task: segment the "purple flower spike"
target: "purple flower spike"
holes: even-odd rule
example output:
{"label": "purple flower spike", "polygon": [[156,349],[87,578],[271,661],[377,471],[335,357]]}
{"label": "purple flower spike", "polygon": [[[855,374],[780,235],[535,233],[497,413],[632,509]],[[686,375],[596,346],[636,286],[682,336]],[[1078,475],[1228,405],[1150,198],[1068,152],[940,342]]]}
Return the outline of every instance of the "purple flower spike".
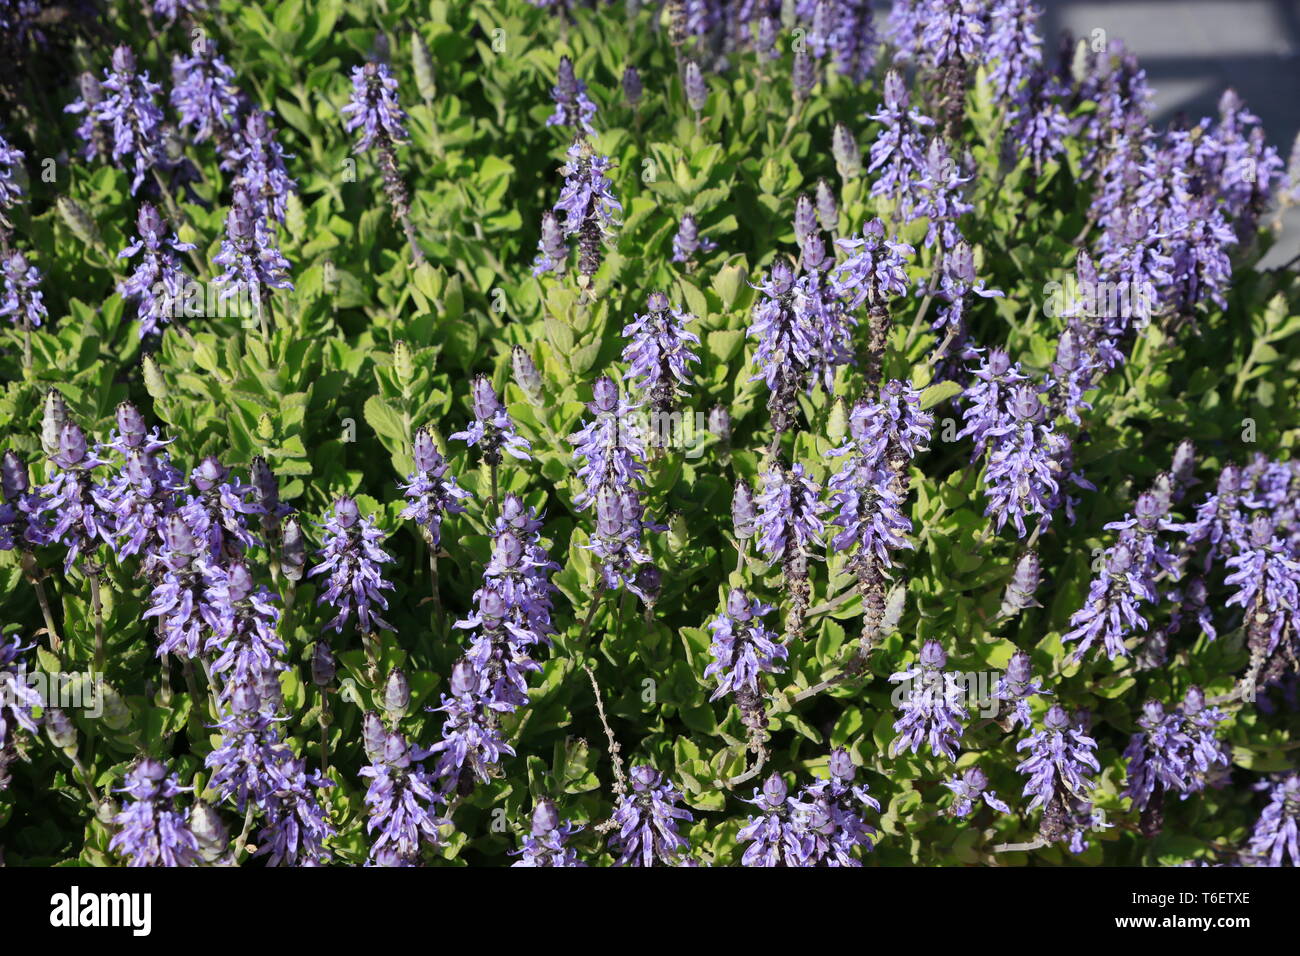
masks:
{"label": "purple flower spike", "polygon": [[382,577],[382,565],[394,560],[378,546],[386,535],[371,518],[362,517],[354,500],[344,495],[337,499],[324,524],[324,544],[318,555],[320,562],[307,573],[309,577],[328,572],[327,585],[317,603],[330,603],[339,613],[325,626],[339,633],[355,611],[359,629],[364,633],[372,632],[376,627],[391,630],[391,626],[375,613],[374,606],[387,610],[388,603],[381,591],[393,589],[393,585]]}
{"label": "purple flower spike", "polygon": [[691,846],[678,832],[678,821],[693,821],[694,817],[688,810],[677,805],[683,797],[658,771],[648,765],[638,765],[630,769],[631,789],[619,797],[613,818],[618,828],[609,838],[609,847],[620,854],[616,866],[682,865],[683,855]]}
{"label": "purple flower spike", "polygon": [[450,436],[451,440],[464,440],[469,446],[479,446],[485,464],[496,465],[502,461],[502,451],[519,460],[529,460],[530,443],[517,434],[514,424],[486,376],[477,375],[470,386],[474,417],[469,427]]}

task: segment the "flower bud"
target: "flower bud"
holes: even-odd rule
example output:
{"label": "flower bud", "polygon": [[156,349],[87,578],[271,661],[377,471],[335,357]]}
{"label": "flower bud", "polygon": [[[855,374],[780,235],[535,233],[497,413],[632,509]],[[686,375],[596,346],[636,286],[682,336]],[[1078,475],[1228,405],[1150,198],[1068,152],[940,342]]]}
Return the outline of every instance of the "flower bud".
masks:
{"label": "flower bud", "polygon": [[528,402],[537,407],[541,407],[544,401],[542,376],[527,349],[517,344],[512,350],[512,366],[515,384],[519,387]]}
{"label": "flower bud", "polygon": [[42,421],[41,440],[43,449],[48,457],[56,455],[60,449],[60,440],[64,427],[70,419],[66,404],[61,394],[55,389],[50,389],[46,395]]}
{"label": "flower bud", "polygon": [[428,47],[418,31],[413,31],[412,50],[412,69],[416,84],[417,91],[422,99],[427,103],[431,103],[436,97],[437,91],[435,67]]}
{"label": "flower bud", "polygon": [[71,720],[61,709],[49,708],[45,715],[45,728],[50,741],[55,748],[65,751],[75,750],[77,743],[77,732],[75,726]]}
{"label": "flower bud", "polygon": [[282,527],[280,570],[289,581],[297,582],[302,579],[306,562],[306,545],[298,518],[289,515]]}
{"label": "flower bud", "polygon": [[197,800],[192,809],[189,822],[190,828],[197,841],[201,858],[208,863],[214,863],[228,850],[230,840],[229,831],[219,812],[205,801]]}
{"label": "flower bud", "polygon": [[383,699],[383,707],[390,720],[396,723],[406,714],[410,704],[411,694],[409,682],[403,671],[395,667],[391,672],[385,685]]}

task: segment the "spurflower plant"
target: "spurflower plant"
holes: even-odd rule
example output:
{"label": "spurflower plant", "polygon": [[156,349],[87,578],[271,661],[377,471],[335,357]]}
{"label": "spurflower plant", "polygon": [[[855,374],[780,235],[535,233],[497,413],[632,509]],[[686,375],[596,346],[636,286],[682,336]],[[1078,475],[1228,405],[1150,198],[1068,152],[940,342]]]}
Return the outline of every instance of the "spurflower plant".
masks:
{"label": "spurflower plant", "polygon": [[1300,149],[1276,140],[1237,90],[1201,114],[1158,123],[1144,67],[1116,36],[1049,37],[1033,0],[809,0],[792,3],[584,3],[532,0],[288,5],[252,0],[239,11],[171,0],[143,5],[1,3],[0,198],[0,860],[8,865],[113,866],[1293,866],[1300,862],[1300,463],[1300,284],[1277,243],[1300,196]]}

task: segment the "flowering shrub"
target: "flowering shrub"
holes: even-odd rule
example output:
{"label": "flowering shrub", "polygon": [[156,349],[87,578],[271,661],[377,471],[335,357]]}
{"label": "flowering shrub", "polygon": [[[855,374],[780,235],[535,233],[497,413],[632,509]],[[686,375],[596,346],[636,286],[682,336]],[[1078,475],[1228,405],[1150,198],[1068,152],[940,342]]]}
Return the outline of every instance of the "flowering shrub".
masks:
{"label": "flowering shrub", "polygon": [[292,0],[134,4],[41,20],[38,4],[0,4],[0,47],[17,68],[0,79],[0,478],[0,846],[8,863],[118,865],[848,866],[926,864],[1298,864],[1300,655],[1300,289],[1291,270],[1256,266],[1277,235],[1277,210],[1300,199],[1300,153],[1287,165],[1231,90],[1212,118],[1154,126],[1142,66],[1118,43],[1045,44],[1029,0],[898,0],[887,17],[866,1],[602,3]]}

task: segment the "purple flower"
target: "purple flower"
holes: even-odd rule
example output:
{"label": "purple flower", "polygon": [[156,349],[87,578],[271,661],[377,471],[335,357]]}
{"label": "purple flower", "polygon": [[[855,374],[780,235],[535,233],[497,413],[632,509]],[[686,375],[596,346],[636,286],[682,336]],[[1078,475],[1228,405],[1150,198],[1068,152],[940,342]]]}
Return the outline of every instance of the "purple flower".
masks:
{"label": "purple flower", "polygon": [[755,789],[753,798],[744,801],[755,806],[759,812],[750,816],[747,823],[737,834],[737,842],[749,844],[742,856],[742,865],[767,867],[808,865],[809,841],[802,826],[792,818],[788,786],[778,773],[772,773],[764,782],[762,788]]}
{"label": "purple flower", "polygon": [[[582,131],[590,135],[595,133],[592,122],[597,110],[587,93],[587,85],[576,78],[572,62],[568,56],[562,56],[558,68],[556,85],[550,91],[556,110],[547,120],[547,126],[559,126]],[[638,76],[635,88],[639,99],[640,82]],[[625,72],[624,85],[626,91],[627,79]]]}
{"label": "purple flower", "polygon": [[1017,744],[1017,751],[1029,751],[1028,756],[1017,766],[1017,770],[1028,777],[1023,794],[1033,797],[1026,810],[1044,807],[1040,836],[1049,843],[1068,838],[1072,852],[1081,853],[1087,848],[1085,835],[1088,830],[1106,826],[1093,810],[1090,797],[1095,785],[1089,773],[1101,772],[1095,755],[1096,741],[1072,723],[1061,706],[1053,705],[1045,716],[1043,729],[1032,733]]}
{"label": "purple flower", "polygon": [[672,248],[673,252],[672,261],[677,262],[689,262],[693,260],[697,253],[707,253],[714,250],[718,246],[715,241],[706,237],[699,237],[696,220],[693,214],[687,213],[682,217],[678,231],[673,240]]}
{"label": "purple flower", "polygon": [[15,635],[6,641],[0,641],[0,791],[4,791],[9,783],[8,768],[17,757],[15,731],[22,730],[34,735],[38,731],[39,721],[32,715],[33,708],[40,708],[45,712],[45,704],[39,692],[28,683],[23,655],[31,646],[23,646],[19,638]]}
{"label": "purple flower", "polygon": [[161,534],[162,542],[146,560],[146,567],[154,583],[149,598],[149,607],[141,616],[146,620],[153,617],[158,619],[159,644],[156,652],[159,657],[169,653],[186,660],[198,657],[203,647],[203,633],[206,622],[204,615],[207,585],[220,570],[209,562],[209,554],[199,543],[180,512],[171,512],[163,521]]}
{"label": "purple flower", "polygon": [[91,476],[95,469],[107,463],[88,448],[84,434],[75,423],[67,422],[61,430],[59,451],[50,458],[54,468],[50,481],[39,489],[39,519],[43,522],[48,516],[50,525],[41,529],[42,543],[57,543],[67,548],[64,565],[66,571],[70,571],[81,555],[91,553],[100,541],[111,542],[113,531],[112,519],[104,512],[102,491]]}
{"label": "purple flower", "polygon": [[915,250],[908,244],[886,236],[884,226],[878,218],[864,224],[861,236],[837,239],[834,244],[848,253],[848,257],[833,269],[832,284],[834,294],[843,300],[848,309],[857,309],[865,305],[870,309],[884,308],[893,297],[906,295],[909,285],[906,269],[907,263]]}
{"label": "purple flower", "polygon": [[850,566],[857,567],[870,563],[883,568],[892,567],[891,552],[914,546],[905,537],[911,530],[911,520],[902,512],[903,492],[891,459],[904,464],[928,443],[933,416],[920,410],[918,393],[909,384],[891,380],[882,391],[882,402],[860,402],[849,415],[850,442],[829,454],[846,459],[840,470],[827,482],[835,515],[831,522],[842,529],[830,541],[833,551],[851,551]]}
{"label": "purple flower", "polygon": [[555,215],[550,209],[543,213],[537,256],[534,261],[533,275],[537,276],[555,270],[563,271],[566,267],[569,251],[565,235]]}
{"label": "purple flower", "polygon": [[443,788],[445,792],[467,791],[475,779],[485,783],[490,780],[494,769],[504,755],[513,755],[515,750],[502,738],[498,722],[498,714],[515,710],[516,706],[508,700],[497,700],[490,675],[465,658],[454,664],[449,682],[450,694],[443,694],[439,710],[446,714],[441,730],[442,740],[430,747],[430,753],[441,753],[435,769],[435,775],[444,781]]}
{"label": "purple flower", "polygon": [[1156,604],[1161,599],[1155,585],[1158,576],[1173,572],[1175,560],[1168,547],[1159,541],[1157,533],[1176,528],[1161,511],[1157,499],[1148,492],[1139,497],[1134,517],[1108,524],[1106,528],[1121,531],[1118,541],[1103,553],[1101,570],[1091,584],[1085,606],[1073,614],[1070,621],[1073,629],[1062,636],[1062,642],[1079,641],[1073,658],[1079,660],[1098,639],[1102,641],[1109,659],[1128,654],[1126,639],[1136,630],[1147,630],[1148,624],[1142,613],[1141,604]]}
{"label": "purple flower", "polygon": [[408,476],[406,483],[397,483],[408,502],[399,517],[414,521],[435,553],[440,547],[442,521],[446,514],[461,514],[466,509],[460,502],[471,497],[470,493],[458,486],[454,475],[448,475],[448,465],[439,452],[427,428],[422,427],[416,430],[413,442],[413,456],[416,470]]}
{"label": "purple flower", "polygon": [[890,747],[890,757],[895,756],[905,747],[915,754],[925,742],[932,753],[954,762],[957,758],[958,739],[962,736],[966,713],[964,705],[965,690],[956,675],[945,671],[947,656],[938,641],[928,640],[923,646],[916,664],[908,669],[894,673],[888,680],[902,685],[896,692],[900,714],[893,727],[899,734]]}
{"label": "purple flower", "polygon": [[683,853],[691,848],[689,842],[678,833],[678,821],[693,821],[694,817],[687,809],[677,806],[683,796],[650,765],[636,765],[629,771],[631,790],[620,795],[613,816],[617,829],[609,838],[609,847],[620,854],[615,865],[626,866],[681,865]]}
{"label": "purple flower", "polygon": [[134,55],[127,46],[119,46],[113,52],[111,66],[101,84],[95,84],[97,94],[103,98],[94,103],[83,97],[66,108],[67,112],[87,112],[87,122],[77,131],[87,144],[88,156],[94,156],[94,130],[102,129],[108,132],[109,150],[113,162],[125,169],[124,161],[130,160],[133,168],[132,194],[138,189],[146,174],[166,163],[162,129],[163,113],[155,100],[162,87],[150,80],[148,72],[138,73]]}
{"label": "purple flower", "polygon": [[568,822],[561,823],[554,803],[548,799],[542,798],[537,801],[531,819],[531,832],[522,842],[520,849],[511,853],[522,857],[511,866],[518,867],[583,867],[587,865],[579,860],[575,851],[565,843],[583,828]]}
{"label": "purple flower", "polygon": [[998,798],[996,792],[988,789],[988,777],[978,765],[973,765],[965,770],[961,775],[955,775],[944,781],[944,785],[954,793],[954,800],[948,812],[959,818],[964,818],[970,815],[981,800],[989,807],[1002,813],[1012,813],[1005,802]]}
{"label": "purple flower", "polygon": [[993,61],[989,73],[989,82],[996,99],[1004,104],[1009,103],[1035,70],[1041,66],[1043,58],[1043,42],[1036,29],[1036,22],[1042,10],[1030,0],[997,0],[988,17],[989,24],[987,36],[986,55]]}
{"label": "purple flower", "polygon": [[866,822],[864,812],[867,807],[879,813],[880,805],[868,792],[868,787],[854,785],[856,770],[847,751],[841,748],[831,752],[828,762],[829,776],[803,788],[791,801],[792,815],[796,825],[807,834],[805,865],[836,867],[861,867],[861,862],[853,852],[865,853],[872,851],[878,832]]}
{"label": "purple flower", "polygon": [[17,174],[23,167],[24,153],[12,145],[4,136],[0,134],[0,222],[5,222],[3,211],[18,205],[24,192],[16,179]]}
{"label": "purple flower", "polygon": [[404,143],[409,137],[404,124],[407,118],[397,99],[398,84],[386,64],[372,61],[352,69],[352,94],[349,103],[339,111],[346,116],[345,129],[349,134],[361,130],[353,152],[364,152],[377,144],[381,146]]}
{"label": "purple flower", "polygon": [[713,660],[705,669],[704,677],[716,677],[717,687],[709,699],[713,701],[729,693],[735,695],[743,713],[745,700],[755,700],[762,696],[759,676],[763,673],[780,673],[788,652],[778,636],[767,628],[760,619],[772,611],[772,607],[749,597],[740,588],[733,588],[728,595],[726,611],[709,624],[713,637],[709,650]]}
{"label": "purple flower", "polygon": [[[599,266],[602,244],[619,224],[617,217],[623,208],[614,195],[607,173],[612,164],[608,158],[597,154],[586,138],[577,138],[567,150],[567,163],[560,169],[566,179],[553,211],[558,220],[562,214],[561,228],[566,239],[578,236],[580,273],[588,277],[594,275]],[[544,233],[542,251],[544,256],[555,265],[563,260],[546,246],[548,238]]]}
{"label": "purple flower", "polygon": [[1263,781],[1256,787],[1267,792],[1269,802],[1253,827],[1249,844],[1249,854],[1263,865],[1281,868],[1289,857],[1291,866],[1300,866],[1300,774],[1292,772],[1277,777],[1273,782]]}
{"label": "purple flower", "polygon": [[629,106],[635,109],[640,102],[643,92],[643,88],[639,73],[633,65],[629,65],[625,69],[622,76],[621,84],[624,96]]}
{"label": "purple flower", "polygon": [[140,337],[161,332],[161,326],[177,316],[187,279],[178,261],[177,253],[195,249],[195,244],[179,241],[175,234],[168,235],[165,222],[154,206],[145,202],[140,208],[138,216],[138,237],[118,254],[120,259],[131,258],[142,252],[141,258],[125,281],[118,284],[118,292],[124,297],[137,299],[140,321]]}
{"label": "purple flower", "polygon": [[190,478],[197,494],[189,496],[180,510],[194,536],[206,547],[208,561],[220,565],[240,556],[248,549],[260,543],[248,527],[248,516],[263,516],[263,508],[252,500],[256,494],[256,489],[231,476],[230,471],[215,458],[208,456],[192,472]]}
{"label": "purple flower", "polygon": [[280,721],[274,714],[279,705],[277,684],[273,682],[259,690],[240,684],[231,696],[229,708],[217,725],[221,732],[220,744],[205,759],[205,765],[213,772],[209,785],[224,800],[232,800],[241,814],[251,807],[263,813],[263,824],[257,833],[258,856],[267,856],[268,865],[315,866],[331,858],[324,845],[335,833],[320,802],[319,790],[334,785],[329,780],[307,769],[305,760],[296,757],[280,736]]}
{"label": "purple flower", "polygon": [[[252,108],[245,118],[239,148],[235,149],[228,168],[236,172],[234,183],[235,201],[239,200],[241,193],[245,195],[257,221],[266,226],[267,238],[256,238],[260,247],[272,247],[273,223],[284,223],[288,195],[295,191],[296,183],[288,174],[285,160],[291,158],[277,141],[270,113]],[[231,232],[228,221],[227,236]],[[285,262],[280,268],[288,268]]]}
{"label": "purple flower", "polygon": [[[366,830],[371,834],[378,832],[371,843],[370,860],[372,865],[381,861],[386,865],[412,865],[417,862],[423,846],[438,847],[441,842],[439,827],[444,821],[436,815],[434,808],[441,798],[436,789],[436,780],[420,763],[420,754],[397,730],[385,733],[381,754],[372,755],[372,762],[358,772],[371,781],[364,799],[369,812]],[[379,719],[372,714],[366,714],[367,720]]]}
{"label": "purple flower", "polygon": [[3,261],[4,293],[0,300],[0,316],[7,316],[15,326],[38,328],[48,316],[40,286],[42,277],[40,271],[28,262],[27,258],[19,250],[11,250]]}
{"label": "purple flower", "polygon": [[[1225,577],[1225,584],[1237,587],[1225,606],[1240,606],[1247,615],[1252,650],[1261,653],[1265,659],[1273,654],[1288,626],[1293,633],[1300,632],[1300,562],[1289,547],[1275,534],[1272,521],[1265,513],[1257,512],[1252,519],[1247,539],[1240,543],[1238,553],[1226,560],[1225,565],[1233,571]],[[1268,620],[1260,626],[1261,616]]]}
{"label": "purple flower", "polygon": [[909,109],[907,92],[901,73],[891,69],[884,79],[884,96],[881,109],[869,117],[882,126],[881,131],[869,151],[868,173],[881,172],[870,190],[873,197],[887,197],[898,201],[905,215],[911,188],[924,177],[926,143],[924,129],[934,125],[934,121],[914,109]]}
{"label": "purple flower", "polygon": [[1047,413],[1033,386],[1018,385],[1012,391],[1003,421],[986,434],[993,440],[985,476],[987,503],[985,514],[994,516],[995,529],[1000,531],[1009,519],[1014,524],[1020,537],[1027,534],[1025,519],[1038,516],[1042,525],[1050,523],[1054,511],[1063,504],[1072,520],[1074,503],[1063,487],[1067,480],[1078,487],[1092,489],[1092,485],[1074,471],[1072,447],[1069,438],[1044,421]]}
{"label": "purple flower", "polygon": [[676,403],[680,385],[689,384],[688,363],[700,361],[689,346],[701,343],[698,335],[686,329],[686,323],[696,317],[671,307],[666,295],[656,292],[648,297],[646,314],[636,316],[623,330],[623,337],[630,340],[624,348],[622,358],[630,366],[624,378],[634,379],[637,389],[647,398],[654,409],[661,412],[669,412]]}
{"label": "purple flower", "polygon": [[325,533],[323,546],[317,554],[321,561],[307,573],[309,577],[328,572],[327,587],[318,599],[317,604],[330,603],[339,613],[325,626],[339,633],[355,611],[358,626],[363,633],[373,632],[376,627],[391,630],[391,626],[374,612],[374,605],[386,610],[389,604],[381,591],[393,589],[393,585],[382,577],[382,565],[394,560],[378,546],[385,536],[373,518],[362,517],[354,500],[346,495],[337,498],[322,527]]}
{"label": "purple flower", "polygon": [[215,51],[215,47],[209,39],[197,47],[189,58],[174,56],[172,63],[173,87],[170,96],[171,104],[180,116],[180,126],[194,128],[193,139],[196,143],[212,138],[224,163],[234,158],[230,155],[238,129],[239,117],[247,104],[237,85],[234,71]]}
{"label": "purple flower", "polygon": [[810,313],[796,306],[795,273],[786,261],[779,259],[773,263],[765,280],[756,287],[763,294],[753,311],[753,321],[746,333],[759,339],[752,361],[760,370],[751,380],[764,379],[770,392],[769,409],[774,429],[779,433],[786,431],[793,425],[797,404],[797,392],[812,389],[820,340],[819,330],[813,326]]}
{"label": "purple flower", "polygon": [[208,579],[200,612],[211,631],[203,649],[212,655],[211,674],[223,676],[224,684],[219,695],[220,700],[228,698],[234,686],[260,687],[289,667],[281,660],[286,648],[276,632],[281,613],[275,605],[276,596],[264,587],[256,586],[246,564],[237,560],[227,568],[215,569]]}
{"label": "purple flower", "polygon": [[636,407],[620,396],[615,381],[603,375],[593,385],[593,400],[587,406],[593,418],[584,422],[580,430],[569,436],[578,465],[577,472],[583,486],[574,499],[574,506],[581,511],[595,505],[596,527],[587,547],[601,559],[604,585],[612,589],[625,585],[644,600],[650,599],[637,582],[636,569],[652,560],[642,544],[643,530],[657,530],[657,526],[647,520],[638,494],[643,479],[646,450],[638,424],[631,414]]}
{"label": "purple flower", "polygon": [[514,424],[501,402],[487,376],[477,375],[470,386],[474,418],[466,429],[452,434],[450,440],[462,440],[471,446],[479,446],[484,462],[490,465],[500,464],[502,450],[518,460],[529,460],[530,443],[517,434]]}
{"label": "purple flower", "polygon": [[1017,651],[1012,656],[1003,675],[999,679],[991,698],[1010,705],[1010,712],[1005,719],[1005,726],[1010,730],[1019,724],[1028,729],[1033,725],[1029,701],[1033,696],[1050,696],[1051,692],[1043,689],[1041,681],[1033,677],[1031,657],[1027,652]]}
{"label": "purple flower", "polygon": [[198,843],[189,826],[187,813],[176,808],[174,797],[193,788],[180,786],[176,773],[168,775],[164,764],[150,758],[142,758],[127,772],[121,792],[127,793],[131,801],[112,819],[117,829],[109,843],[109,848],[125,858],[128,866],[194,866],[200,862]]}
{"label": "purple flower", "polygon": [[1124,755],[1128,762],[1128,784],[1123,794],[1132,798],[1134,809],[1158,813],[1163,795],[1168,792],[1178,792],[1184,800],[1190,794],[1204,789],[1210,774],[1231,764],[1225,745],[1217,739],[1217,726],[1227,718],[1221,711],[1207,706],[1203,692],[1198,687],[1191,687],[1179,708],[1167,713],[1160,701],[1148,700],[1138,721],[1139,731],[1132,736]]}
{"label": "purple flower", "polygon": [[264,310],[264,289],[294,289],[288,275],[290,264],[279,251],[272,226],[259,211],[249,193],[238,188],[233,197],[220,250],[213,258],[213,263],[225,269],[212,283],[223,287],[221,294],[223,300],[239,294],[248,296],[252,305],[252,314],[260,317]]}

